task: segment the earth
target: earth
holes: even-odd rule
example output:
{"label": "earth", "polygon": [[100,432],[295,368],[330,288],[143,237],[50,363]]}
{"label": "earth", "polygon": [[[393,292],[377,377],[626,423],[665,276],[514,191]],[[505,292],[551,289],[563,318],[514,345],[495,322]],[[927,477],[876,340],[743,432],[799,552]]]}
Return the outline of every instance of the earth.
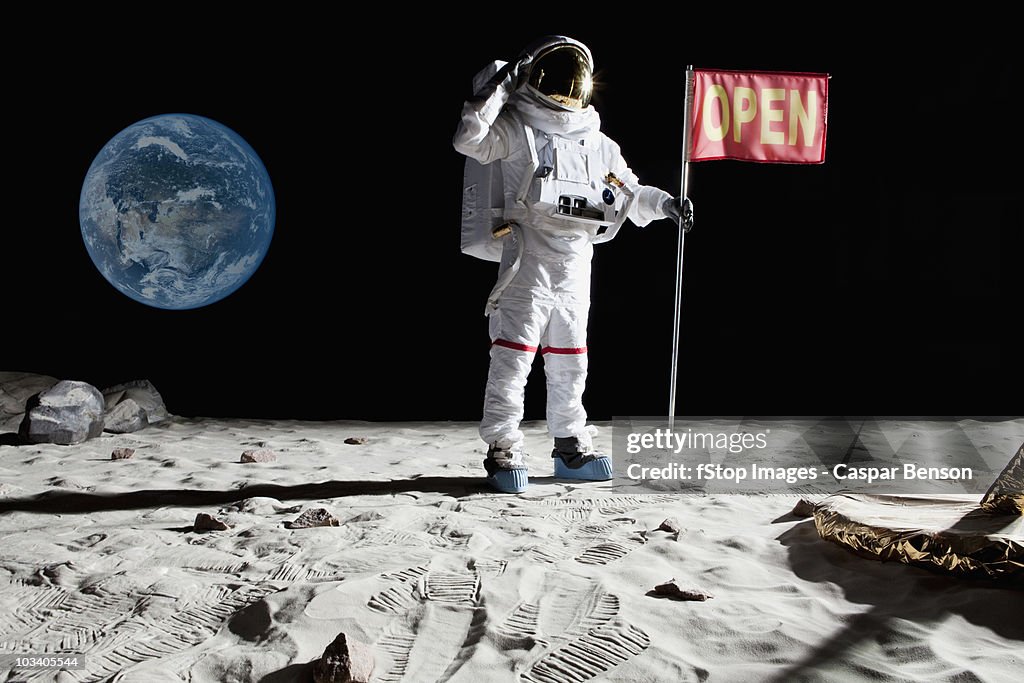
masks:
{"label": "earth", "polygon": [[275,198],[268,173],[255,151],[236,132],[213,120],[190,114],[170,114],[144,119],[122,130],[101,149],[88,171],[81,191],[79,212],[82,235],[92,261],[105,278],[122,293],[139,302],[162,309],[190,309],[209,305],[233,293],[251,277],[266,255],[273,234],[275,219]]}

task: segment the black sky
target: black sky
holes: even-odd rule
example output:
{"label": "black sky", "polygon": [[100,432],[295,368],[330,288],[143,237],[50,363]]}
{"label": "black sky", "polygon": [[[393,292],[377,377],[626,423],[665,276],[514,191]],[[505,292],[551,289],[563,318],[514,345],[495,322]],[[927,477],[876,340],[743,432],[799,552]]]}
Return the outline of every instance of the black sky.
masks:
{"label": "black sky", "polygon": [[[0,237],[6,298],[1,369],[32,371],[105,385],[137,378],[151,378],[173,411],[184,415],[374,419],[478,419],[487,359],[486,321],[481,312],[496,267],[458,253],[462,159],[449,144],[473,74],[491,59],[509,58],[538,34],[565,33],[587,42],[596,57],[603,126],[644,182],[678,191],[683,67],[831,72],[827,161],[820,167],[711,162],[695,165],[692,174],[697,227],[687,240],[679,412],[688,415],[1023,415],[1021,348],[1023,233],[1018,164],[1020,61],[1014,48],[988,33],[965,33],[958,40],[861,18],[848,38],[832,37],[810,17],[799,38],[788,23],[709,28],[686,40],[669,18],[598,16],[546,23],[532,18],[494,32],[482,19],[430,32],[417,14],[346,23],[326,17],[256,18],[252,25],[155,22],[59,40],[40,31],[35,55],[58,48],[69,57],[55,63],[22,53],[6,84],[8,201],[16,209]],[[233,296],[207,308],[176,313],[148,308],[117,293],[90,263],[76,220],[80,185],[94,155],[117,132],[141,118],[168,112],[188,112],[216,119],[241,134],[266,162],[279,208],[273,244],[259,272]],[[641,230],[629,226],[595,255],[587,405],[593,418],[664,414],[667,400],[675,249],[675,228],[665,220]],[[542,418],[544,393],[539,361],[528,391],[528,417]],[[694,25],[713,18],[689,14]]]}

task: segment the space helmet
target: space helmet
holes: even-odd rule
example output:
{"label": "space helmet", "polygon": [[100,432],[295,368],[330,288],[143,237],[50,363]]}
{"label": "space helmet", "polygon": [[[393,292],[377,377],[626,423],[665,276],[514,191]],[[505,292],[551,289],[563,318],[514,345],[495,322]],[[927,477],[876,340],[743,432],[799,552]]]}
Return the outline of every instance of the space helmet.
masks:
{"label": "space helmet", "polygon": [[527,74],[522,74],[524,81],[523,88],[539,102],[552,108],[567,111],[581,111],[589,106],[593,89],[593,59],[589,49],[582,43],[566,36],[546,36],[525,49],[522,56],[528,57]]}

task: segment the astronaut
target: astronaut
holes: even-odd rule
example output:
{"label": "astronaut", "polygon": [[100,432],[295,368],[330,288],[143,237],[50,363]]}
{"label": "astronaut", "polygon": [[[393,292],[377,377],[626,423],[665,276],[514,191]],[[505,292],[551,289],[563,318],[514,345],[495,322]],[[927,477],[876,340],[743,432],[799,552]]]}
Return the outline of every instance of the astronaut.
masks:
{"label": "astronaut", "polygon": [[594,61],[587,46],[566,36],[547,36],[527,47],[514,62],[496,64],[476,77],[474,96],[465,103],[453,142],[455,149],[483,166],[500,163],[500,191],[495,213],[500,214],[502,239],[498,282],[488,299],[490,362],[479,434],[489,447],[484,463],[488,482],[499,492],[523,492],[529,483],[521,427],[526,383],[536,353],[542,355],[547,388],[546,422],[554,443],[553,453],[555,477],[603,481],[612,477],[611,457],[595,450],[582,399],[588,367],[586,335],[593,245],[611,238],[626,217],[639,227],[665,217],[692,224],[692,204],[657,188],[641,185],[622,157],[619,146],[600,131],[600,116],[591,103]]}

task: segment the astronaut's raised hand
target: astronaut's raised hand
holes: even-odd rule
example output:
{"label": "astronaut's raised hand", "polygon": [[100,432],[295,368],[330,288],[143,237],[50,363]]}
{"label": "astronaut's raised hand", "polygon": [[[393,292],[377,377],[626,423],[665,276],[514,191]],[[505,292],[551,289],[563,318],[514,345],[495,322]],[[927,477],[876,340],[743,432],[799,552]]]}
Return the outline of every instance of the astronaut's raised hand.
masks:
{"label": "astronaut's raised hand", "polygon": [[477,95],[485,97],[499,88],[503,89],[507,95],[516,91],[521,84],[523,76],[526,72],[525,66],[529,60],[527,59],[520,59],[519,61],[505,63],[486,84]]}
{"label": "astronaut's raised hand", "polygon": [[488,82],[485,88],[487,90],[493,90],[500,86],[504,87],[509,92],[514,91],[514,83],[518,80],[517,65],[509,61],[502,66]]}
{"label": "astronaut's raised hand", "polygon": [[693,210],[693,205],[690,198],[672,197],[666,199],[662,205],[662,209],[666,217],[671,219],[678,224],[681,220],[684,229],[688,231],[692,228],[694,223]]}

